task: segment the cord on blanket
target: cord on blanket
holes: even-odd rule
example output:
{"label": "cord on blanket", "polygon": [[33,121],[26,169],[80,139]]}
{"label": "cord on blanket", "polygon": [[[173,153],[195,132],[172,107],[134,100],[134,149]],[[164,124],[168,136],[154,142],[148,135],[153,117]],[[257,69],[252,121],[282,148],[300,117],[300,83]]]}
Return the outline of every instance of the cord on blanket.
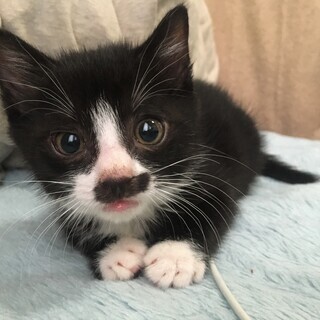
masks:
{"label": "cord on blanket", "polygon": [[210,265],[212,274],[215,281],[219,289],[234,312],[240,320],[251,320],[247,313],[245,312],[239,303],[229,289],[226,284],[222,277],[213,260],[211,260]]}

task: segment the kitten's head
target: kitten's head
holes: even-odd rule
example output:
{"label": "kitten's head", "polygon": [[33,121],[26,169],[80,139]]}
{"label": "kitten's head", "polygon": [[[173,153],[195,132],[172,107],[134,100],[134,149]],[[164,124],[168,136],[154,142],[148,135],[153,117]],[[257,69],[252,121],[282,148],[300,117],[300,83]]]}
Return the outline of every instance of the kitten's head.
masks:
{"label": "kitten's head", "polygon": [[10,126],[10,134],[32,168],[37,179],[41,181],[47,193],[56,198],[65,209],[64,214],[77,216],[79,212],[84,215],[116,222],[128,221],[135,218],[154,218],[154,208],[165,203],[174,191],[166,182],[170,178],[178,180],[191,169],[192,161],[187,159],[193,154],[192,143],[195,139],[196,123],[196,106],[192,83],[192,75],[188,47],[188,16],[185,7],[179,6],[168,13],[152,34],[142,45],[135,47],[125,43],[102,46],[95,50],[64,53],[56,58],[50,58],[9,32],[0,31],[0,82],[4,104]]}

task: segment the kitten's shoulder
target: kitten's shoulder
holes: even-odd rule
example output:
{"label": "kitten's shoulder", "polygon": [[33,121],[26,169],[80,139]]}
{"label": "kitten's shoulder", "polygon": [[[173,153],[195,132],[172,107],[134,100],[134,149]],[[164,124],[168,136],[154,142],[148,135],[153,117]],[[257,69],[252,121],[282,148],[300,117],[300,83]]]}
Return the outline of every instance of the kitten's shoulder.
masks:
{"label": "kitten's shoulder", "polygon": [[236,102],[228,92],[220,87],[200,80],[194,80],[194,90],[198,99],[200,103],[200,108],[203,119],[210,119],[216,123],[229,125],[233,126],[239,124],[246,124],[250,126],[255,127],[253,120],[248,113],[240,104]]}
{"label": "kitten's shoulder", "polygon": [[229,153],[240,151],[244,153],[246,148],[249,153],[258,151],[261,145],[260,137],[254,121],[243,107],[230,96],[228,92],[218,86],[213,85],[199,80],[194,80],[194,90],[198,99],[200,112],[199,117],[199,128],[202,137],[208,145],[214,145],[222,151]]}

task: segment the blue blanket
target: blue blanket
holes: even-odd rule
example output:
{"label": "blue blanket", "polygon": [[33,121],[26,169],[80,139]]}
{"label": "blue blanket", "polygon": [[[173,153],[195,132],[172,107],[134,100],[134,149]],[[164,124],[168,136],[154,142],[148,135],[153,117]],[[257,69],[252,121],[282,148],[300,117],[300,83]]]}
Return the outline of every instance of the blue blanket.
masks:
{"label": "blue blanket", "polygon": [[[68,247],[59,235],[59,230],[47,218],[49,205],[38,197],[34,185],[26,183],[16,183],[28,179],[28,172],[15,171],[8,174],[4,185],[0,189],[0,319],[139,319],[198,319],[235,319],[234,315],[217,288],[209,271],[203,283],[180,290],[170,289],[164,291],[154,287],[145,279],[141,278],[126,282],[103,282],[92,278],[85,259],[77,252]],[[295,319],[299,320],[320,319],[320,183],[305,185],[289,185],[264,178],[259,178],[251,194],[240,203],[241,211],[236,223],[223,244],[216,258],[216,264],[229,287],[246,311],[255,319]],[[268,151],[300,168],[320,174],[320,142],[281,136],[273,133],[266,133],[267,147]]]}

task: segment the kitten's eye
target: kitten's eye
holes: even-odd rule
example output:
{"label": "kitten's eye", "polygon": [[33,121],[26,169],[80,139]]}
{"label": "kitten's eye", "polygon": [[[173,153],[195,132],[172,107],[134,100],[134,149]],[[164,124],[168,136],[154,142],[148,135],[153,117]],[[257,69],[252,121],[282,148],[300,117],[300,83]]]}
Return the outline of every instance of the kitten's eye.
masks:
{"label": "kitten's eye", "polygon": [[59,133],[54,135],[53,139],[53,143],[56,150],[60,153],[66,155],[70,155],[75,153],[78,152],[81,146],[81,141],[80,139],[76,134],[72,133]]}
{"label": "kitten's eye", "polygon": [[158,121],[156,120],[149,119],[140,122],[136,129],[136,137],[138,141],[142,144],[149,145],[153,145],[159,143],[162,139],[164,135],[164,128],[162,124]]}

